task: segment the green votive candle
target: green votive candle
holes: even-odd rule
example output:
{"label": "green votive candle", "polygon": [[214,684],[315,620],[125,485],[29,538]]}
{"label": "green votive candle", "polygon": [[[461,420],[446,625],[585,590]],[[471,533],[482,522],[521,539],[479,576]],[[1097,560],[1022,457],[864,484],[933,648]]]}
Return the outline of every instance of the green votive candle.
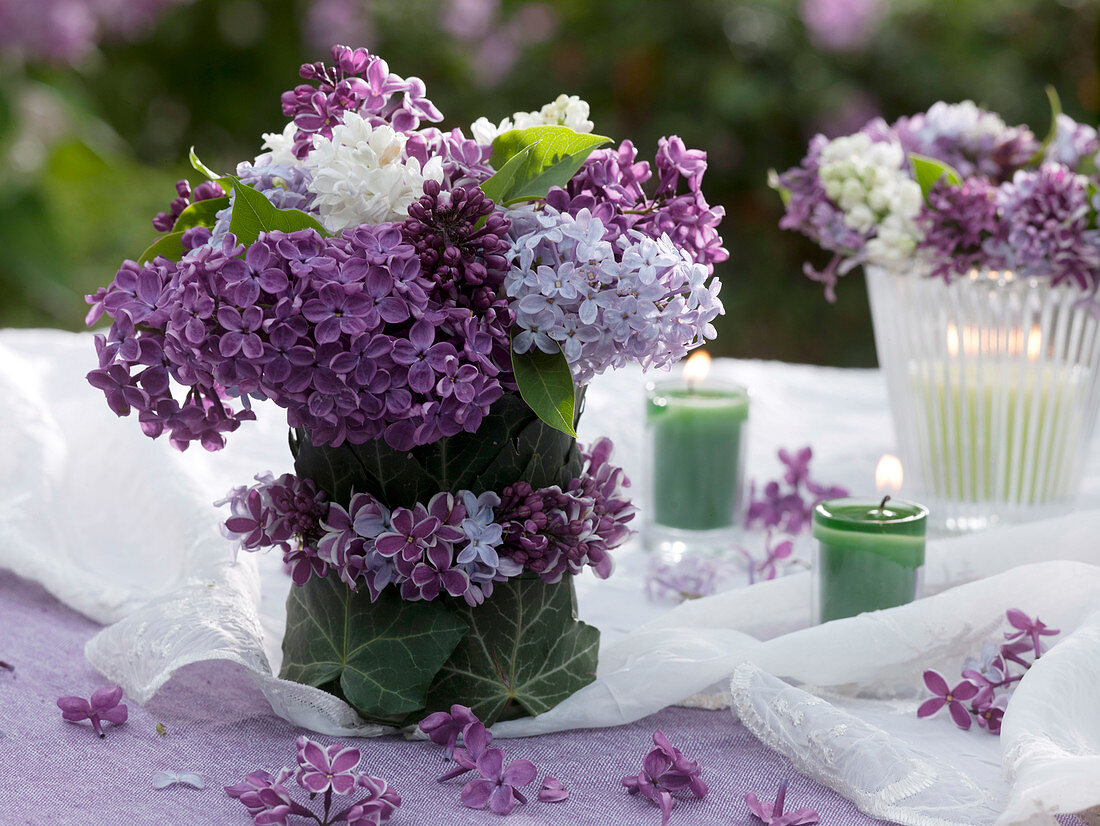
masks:
{"label": "green votive candle", "polygon": [[749,396],[743,387],[712,381],[671,381],[649,386],[646,417],[651,461],[651,520],[655,527],[692,531],[710,531],[731,530],[736,526],[740,508],[745,440],[749,407]]}
{"label": "green votive candle", "polygon": [[816,617],[819,622],[854,616],[864,612],[890,608],[914,601],[918,591],[920,570],[924,564],[926,527],[928,511],[923,505],[887,498],[881,501],[852,498],[832,499],[819,504],[814,508],[813,535],[819,544],[815,567],[816,591]]}

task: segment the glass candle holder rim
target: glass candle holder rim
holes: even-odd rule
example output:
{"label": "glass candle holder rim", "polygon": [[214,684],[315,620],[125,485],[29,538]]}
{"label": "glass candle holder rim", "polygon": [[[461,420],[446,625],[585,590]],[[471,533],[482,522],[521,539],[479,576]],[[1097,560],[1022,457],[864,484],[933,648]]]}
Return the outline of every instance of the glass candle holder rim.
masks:
{"label": "glass candle holder rim", "polygon": [[955,276],[950,281],[931,275],[931,267],[911,264],[892,266],[868,263],[864,267],[894,278],[905,279],[919,278],[930,281],[938,281],[947,290],[959,284],[982,285],[1003,288],[1047,289],[1053,292],[1081,291],[1078,286],[1068,283],[1053,283],[1051,278],[1038,275],[1020,275],[1011,270],[999,270],[986,267],[982,268],[973,268],[966,277]]}
{"label": "glass candle holder rim", "polygon": [[[652,397],[663,394],[683,394],[675,396],[679,399],[691,397],[697,398],[702,402],[717,400],[724,402],[731,399],[741,401],[748,401],[751,394],[745,385],[723,379],[708,377],[700,381],[690,382],[682,378],[669,378],[660,380],[648,379],[645,386],[647,396]],[[722,396],[710,396],[694,392],[695,390],[718,391],[725,391]]]}
{"label": "glass candle holder rim", "polygon": [[[881,499],[869,499],[865,497],[841,497],[822,501],[815,506],[813,513],[815,523],[829,528],[870,533],[885,532],[903,532],[924,535],[930,510],[925,505],[891,497],[883,508]],[[870,518],[876,510],[883,514],[890,513],[890,517],[880,519]],[[898,515],[899,510],[909,511]],[[865,514],[862,518],[856,515]]]}

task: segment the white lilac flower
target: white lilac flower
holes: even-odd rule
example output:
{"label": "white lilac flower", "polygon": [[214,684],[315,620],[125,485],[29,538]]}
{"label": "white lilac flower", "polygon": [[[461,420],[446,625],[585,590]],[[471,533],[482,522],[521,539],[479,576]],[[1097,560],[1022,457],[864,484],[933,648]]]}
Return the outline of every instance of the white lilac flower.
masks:
{"label": "white lilac flower", "polygon": [[856,232],[865,235],[876,234],[867,242],[866,253],[868,261],[886,266],[899,266],[911,258],[922,235],[916,220],[921,208],[922,198],[920,186],[909,176],[904,167],[906,156],[901,146],[894,142],[874,141],[863,132],[829,141],[822,149],[818,174],[827,195],[844,213],[844,224]]}
{"label": "white lilac flower", "polygon": [[480,144],[488,145],[499,135],[507,131],[545,125],[563,125],[578,133],[592,133],[595,124],[589,119],[590,108],[587,102],[575,95],[571,96],[561,94],[553,101],[546,104],[538,111],[526,112],[517,112],[495,124],[483,116],[472,124],[470,131],[474,139]]}
{"label": "white lilac flower", "polygon": [[293,149],[297,127],[292,120],[286,126],[281,133],[262,133],[263,142],[261,147],[266,151],[255,159],[254,165],[261,165],[262,160],[265,156],[269,158],[268,162],[274,165],[293,166],[299,166],[300,162],[294,154]]}
{"label": "white lilac flower", "polygon": [[331,139],[315,136],[313,148],[305,158],[304,165],[312,177],[309,188],[315,195],[314,205],[320,214],[322,224],[333,233],[360,225],[403,220],[407,215],[409,205],[424,195],[424,180],[443,181],[442,159],[432,157],[422,168],[418,159],[405,156],[404,150],[407,136],[384,124],[375,126],[356,113],[347,112],[342,124],[333,128]]}

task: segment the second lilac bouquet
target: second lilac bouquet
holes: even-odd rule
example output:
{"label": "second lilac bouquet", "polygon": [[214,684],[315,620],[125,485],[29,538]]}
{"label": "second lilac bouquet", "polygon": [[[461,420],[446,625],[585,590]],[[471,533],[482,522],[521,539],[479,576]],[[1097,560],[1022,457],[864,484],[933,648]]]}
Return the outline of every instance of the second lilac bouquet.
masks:
{"label": "second lilac bouquet", "polygon": [[660,140],[654,164],[638,159],[634,145],[593,134],[587,103],[564,95],[538,110],[445,132],[431,125],[443,120],[419,79],[396,76],[379,56],[338,45],[330,62],[302,66],[302,83],[281,96],[287,127],[264,137],[262,154],[225,175],[190,155],[203,183],[179,182],[175,200],[153,222],[160,235],[144,254],[123,264],[111,285],[90,296],[89,325],[108,315],[111,329],[95,338],[100,364],[87,377],[120,417],[134,413],[146,435],[217,451],[263,400],[285,409],[295,473],[264,473],[226,495],[225,535],[244,551],[279,548],[292,579],[281,677],[321,688],[349,702],[365,720],[400,725],[456,703],[472,707],[484,722],[544,712],[595,678],[598,631],[577,619],[572,578],[586,569],[607,578],[634,512],[607,439],[581,448],[574,434],[586,384],[596,375],[629,362],[664,369],[716,334],[712,322],[723,310],[712,266],[727,256],[715,227],[723,215],[701,193],[706,156],[674,137]]}

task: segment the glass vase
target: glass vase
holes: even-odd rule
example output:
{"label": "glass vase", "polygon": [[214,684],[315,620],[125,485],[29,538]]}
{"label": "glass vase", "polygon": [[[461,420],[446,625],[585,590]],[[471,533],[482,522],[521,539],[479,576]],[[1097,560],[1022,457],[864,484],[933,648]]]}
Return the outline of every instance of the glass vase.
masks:
{"label": "glass vase", "polygon": [[866,267],[878,360],[886,376],[895,430],[906,475],[904,493],[929,505],[934,526],[954,533],[976,530],[999,524],[1044,518],[1070,509],[1079,486],[1085,452],[1094,429],[1100,392],[1100,338],[1097,320],[1082,301],[1082,292],[1070,286],[1052,286],[1047,279],[1015,277],[1011,272],[981,270],[949,282],[923,274]]}

